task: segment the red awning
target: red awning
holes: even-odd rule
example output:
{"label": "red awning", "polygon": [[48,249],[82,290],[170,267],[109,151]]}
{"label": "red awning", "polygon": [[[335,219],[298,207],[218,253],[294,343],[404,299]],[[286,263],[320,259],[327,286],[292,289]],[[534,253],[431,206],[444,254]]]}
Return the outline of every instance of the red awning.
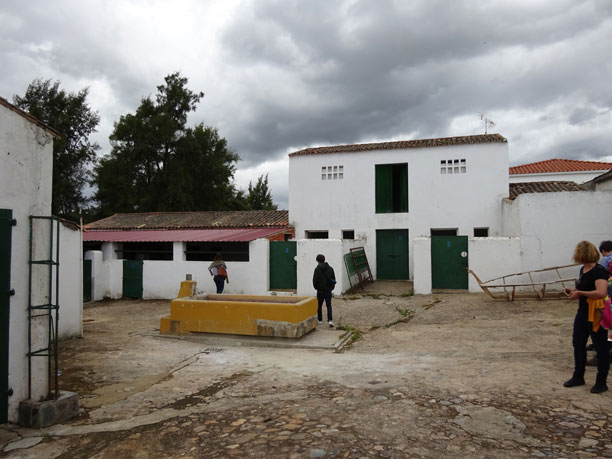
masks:
{"label": "red awning", "polygon": [[259,238],[264,238],[285,230],[281,228],[257,228],[251,229],[242,228],[238,229],[212,229],[190,230],[143,230],[121,231],[83,231],[83,241],[122,242],[245,242],[252,241]]}

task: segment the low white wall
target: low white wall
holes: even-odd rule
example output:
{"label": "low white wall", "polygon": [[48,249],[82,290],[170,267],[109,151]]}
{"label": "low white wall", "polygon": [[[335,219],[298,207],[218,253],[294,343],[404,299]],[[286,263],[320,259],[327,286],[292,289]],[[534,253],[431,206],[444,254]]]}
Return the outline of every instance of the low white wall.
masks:
{"label": "low white wall", "polygon": [[315,296],[316,292],[313,287],[312,282],[314,270],[317,265],[316,256],[321,253],[326,257],[326,261],[334,270],[337,282],[334,292],[336,294],[340,293],[348,288],[348,278],[341,274],[345,269],[343,259],[343,244],[341,239],[302,239],[297,241],[297,295],[302,296]]}
{"label": "low white wall", "polygon": [[612,191],[594,191],[592,192],[570,192],[522,194],[512,201],[504,201],[502,205],[504,231],[506,235],[519,235],[521,239],[522,266],[519,271],[523,271],[572,264],[571,256],[576,245],[580,240],[588,240],[598,246],[600,242],[611,238],[612,218]]}
{"label": "low white wall", "polygon": [[[521,242],[520,238],[512,237],[514,238],[468,238],[468,261],[469,267],[483,282],[492,279],[506,275],[516,273],[521,271]],[[480,292],[482,291],[474,277],[469,274],[469,281],[468,290],[471,292]]]}
{"label": "low white wall", "polygon": [[83,280],[82,265],[82,249],[81,232],[68,225],[60,224],[59,285],[59,338],[79,337],[82,336],[82,321],[83,317],[82,298]]}
{"label": "low white wall", "polygon": [[414,238],[413,251],[414,267],[419,267],[413,271],[413,288],[415,294],[430,294],[432,291],[432,278],[431,255],[431,239],[428,237],[424,237],[420,238]]}

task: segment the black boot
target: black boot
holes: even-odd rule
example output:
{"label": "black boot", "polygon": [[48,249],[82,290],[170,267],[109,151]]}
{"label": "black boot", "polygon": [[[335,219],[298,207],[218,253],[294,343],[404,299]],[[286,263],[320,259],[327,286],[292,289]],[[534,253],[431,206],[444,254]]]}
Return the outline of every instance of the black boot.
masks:
{"label": "black boot", "polygon": [[571,387],[580,386],[585,384],[584,377],[579,377],[574,375],[574,376],[565,382],[563,384],[564,387]]}
{"label": "black boot", "polygon": [[591,393],[598,394],[604,392],[608,390],[607,384],[603,383],[596,383],[590,390]]}

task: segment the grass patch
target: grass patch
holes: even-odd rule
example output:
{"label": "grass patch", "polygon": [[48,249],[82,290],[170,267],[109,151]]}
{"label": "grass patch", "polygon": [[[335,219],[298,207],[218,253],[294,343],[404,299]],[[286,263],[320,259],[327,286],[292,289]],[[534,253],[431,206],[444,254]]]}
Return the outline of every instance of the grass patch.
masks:
{"label": "grass patch", "polygon": [[384,328],[389,328],[392,326],[402,323],[406,323],[410,321],[414,316],[416,311],[408,309],[403,309],[399,307],[395,307],[397,311],[400,315],[402,317],[388,324],[384,325]]}
{"label": "grass patch", "polygon": [[404,293],[400,294],[400,297],[409,297],[414,296],[414,291],[415,290],[411,289],[406,293]]}
{"label": "grass patch", "polygon": [[353,327],[349,325],[345,325],[338,327],[340,329],[345,331],[345,332],[341,337],[341,339],[345,337],[350,334],[350,339],[349,337],[350,343],[348,344],[351,344],[358,340],[362,338],[363,334],[363,333],[359,328]]}

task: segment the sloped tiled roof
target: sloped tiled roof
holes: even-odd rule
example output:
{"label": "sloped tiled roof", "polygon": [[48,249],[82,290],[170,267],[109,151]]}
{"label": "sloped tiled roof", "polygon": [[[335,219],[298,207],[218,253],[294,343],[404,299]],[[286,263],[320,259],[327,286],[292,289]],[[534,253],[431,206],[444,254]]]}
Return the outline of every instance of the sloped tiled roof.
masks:
{"label": "sloped tiled roof", "polygon": [[212,211],[190,212],[161,212],[139,213],[118,213],[104,219],[93,222],[84,226],[85,231],[100,230],[124,230],[193,229],[247,228],[265,228],[270,227],[281,228],[289,226],[287,210],[278,211]]}
{"label": "sloped tiled roof", "polygon": [[399,149],[420,148],[456,145],[476,144],[485,143],[507,143],[507,139],[499,134],[485,134],[481,135],[465,136],[443,138],[425,139],[402,141],[345,145],[318,147],[308,148],[288,154],[290,157],[295,156],[320,154],[341,153]]}
{"label": "sloped tiled roof", "polygon": [[0,105],[1,105],[25,118],[32,123],[37,125],[48,132],[53,136],[60,139],[59,133],[27,112],[17,107],[9,102],[5,98],[0,97]]}
{"label": "sloped tiled roof", "polygon": [[602,171],[612,169],[612,163],[606,162],[582,161],[578,160],[558,159],[551,159],[542,161],[516,166],[510,167],[510,175],[521,174],[547,173],[562,172],[591,171]]}
{"label": "sloped tiled roof", "polygon": [[518,195],[528,193],[542,193],[551,192],[574,191],[585,191],[584,187],[572,181],[544,181],[542,182],[527,182],[511,183],[509,184],[510,194],[510,199],[515,199]]}

